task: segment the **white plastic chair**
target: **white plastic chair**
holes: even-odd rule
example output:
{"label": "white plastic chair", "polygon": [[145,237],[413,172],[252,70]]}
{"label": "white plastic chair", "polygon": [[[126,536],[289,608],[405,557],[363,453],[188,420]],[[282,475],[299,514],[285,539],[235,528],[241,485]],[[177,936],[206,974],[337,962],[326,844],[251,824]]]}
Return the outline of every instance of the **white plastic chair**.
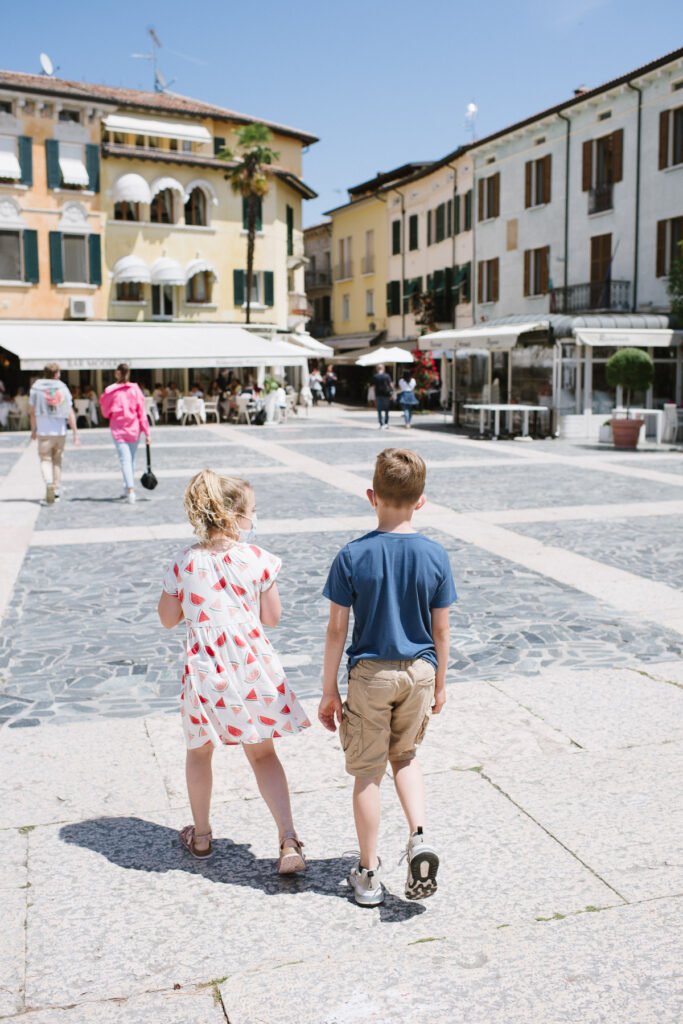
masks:
{"label": "white plastic chair", "polygon": [[677,434],[677,408],[675,403],[665,403],[663,407],[664,419],[662,433],[662,440],[665,442],[675,442]]}
{"label": "white plastic chair", "polygon": [[250,413],[252,398],[250,395],[238,395],[236,399],[237,411],[237,420],[238,424],[243,418],[248,425],[251,425],[251,418]]}
{"label": "white plastic chair", "polygon": [[165,397],[162,406],[164,420],[167,424],[171,417],[175,418],[177,402],[176,397]]}
{"label": "white plastic chair", "polygon": [[216,422],[220,423],[220,416],[218,406],[218,399],[205,399],[205,412],[206,422],[212,416],[214,417]]}
{"label": "white plastic chair", "polygon": [[74,403],[75,405],[75,413],[77,419],[83,417],[85,420],[88,427],[92,427],[91,408],[91,404],[90,399],[85,398],[77,398]]}
{"label": "white plastic chair", "polygon": [[196,424],[200,424],[202,421],[201,408],[202,404],[200,399],[191,396],[183,398],[183,409],[181,422],[185,426],[191,418]]}
{"label": "white plastic chair", "polygon": [[145,407],[147,418],[150,424],[153,425],[159,421],[159,413],[155,398],[145,396]]}

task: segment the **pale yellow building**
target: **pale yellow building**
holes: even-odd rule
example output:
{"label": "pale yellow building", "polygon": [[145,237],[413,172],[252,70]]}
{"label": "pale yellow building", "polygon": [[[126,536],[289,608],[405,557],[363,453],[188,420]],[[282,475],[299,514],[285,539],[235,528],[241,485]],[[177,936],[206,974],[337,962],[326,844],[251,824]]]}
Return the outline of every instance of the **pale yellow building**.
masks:
{"label": "pale yellow building", "polygon": [[335,333],[328,341],[337,349],[360,348],[373,342],[387,330],[387,292],[389,261],[389,244],[387,206],[391,186],[423,166],[419,164],[408,164],[349,189],[350,202],[327,212],[332,224],[332,318]]}
{"label": "pale yellow building", "polygon": [[309,317],[304,278],[302,200],[316,195],[302,180],[302,152],[317,139],[311,134],[173,94],[137,91],[12,72],[0,72],[0,347],[11,350],[13,327],[3,331],[2,321],[113,321],[246,324],[246,219],[242,198],[234,193],[225,175],[231,165],[218,157],[226,148],[238,156],[237,131],[248,123],[264,123],[271,129],[271,147],[279,154],[259,213],[251,304],[251,330],[272,337],[303,329]]}

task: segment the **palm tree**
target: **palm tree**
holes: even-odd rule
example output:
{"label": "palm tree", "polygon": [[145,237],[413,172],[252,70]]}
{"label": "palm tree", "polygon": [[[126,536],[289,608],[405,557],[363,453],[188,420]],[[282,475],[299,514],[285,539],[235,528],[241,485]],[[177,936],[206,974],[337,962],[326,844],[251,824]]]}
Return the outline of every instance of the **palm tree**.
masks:
{"label": "palm tree", "polygon": [[237,154],[226,148],[218,156],[232,164],[225,176],[230,182],[233,191],[241,196],[246,201],[247,213],[247,257],[246,280],[246,324],[250,323],[254,254],[258,208],[260,203],[269,190],[270,178],[272,174],[271,166],[279,159],[279,154],[270,148],[271,132],[265,125],[256,123],[244,126],[237,133]]}

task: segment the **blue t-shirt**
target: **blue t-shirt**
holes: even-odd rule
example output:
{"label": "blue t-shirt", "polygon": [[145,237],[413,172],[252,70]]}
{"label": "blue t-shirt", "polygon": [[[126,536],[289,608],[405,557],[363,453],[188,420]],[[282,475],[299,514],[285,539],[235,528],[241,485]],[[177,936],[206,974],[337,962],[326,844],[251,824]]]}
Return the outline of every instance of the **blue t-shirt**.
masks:
{"label": "blue t-shirt", "polygon": [[339,605],[353,608],[354,622],[352,642],[347,650],[350,668],[362,659],[393,660],[413,660],[421,658],[436,666],[436,655],[431,626],[431,609],[449,607],[457,598],[448,555],[441,545],[419,533],[389,533],[376,530],[347,544],[337,555],[331,567],[323,593],[326,598]]}

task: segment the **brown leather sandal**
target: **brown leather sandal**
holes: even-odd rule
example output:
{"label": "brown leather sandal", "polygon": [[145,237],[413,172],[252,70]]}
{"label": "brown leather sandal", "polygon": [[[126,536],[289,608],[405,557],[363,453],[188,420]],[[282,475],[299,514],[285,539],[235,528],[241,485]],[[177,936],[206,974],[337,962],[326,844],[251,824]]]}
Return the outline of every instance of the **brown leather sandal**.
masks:
{"label": "brown leather sandal", "polygon": [[281,838],[280,842],[277,872],[282,875],[303,871],[306,869],[306,863],[302,849],[304,844],[299,839],[296,834],[292,832],[288,832]]}
{"label": "brown leather sandal", "polygon": [[[196,834],[194,826],[190,825],[182,829],[179,834],[179,840],[182,846],[196,859],[208,859],[213,856],[212,837],[212,832],[210,831],[205,835],[200,836]],[[198,850],[195,846],[195,841],[209,839],[209,844],[206,850]]]}

